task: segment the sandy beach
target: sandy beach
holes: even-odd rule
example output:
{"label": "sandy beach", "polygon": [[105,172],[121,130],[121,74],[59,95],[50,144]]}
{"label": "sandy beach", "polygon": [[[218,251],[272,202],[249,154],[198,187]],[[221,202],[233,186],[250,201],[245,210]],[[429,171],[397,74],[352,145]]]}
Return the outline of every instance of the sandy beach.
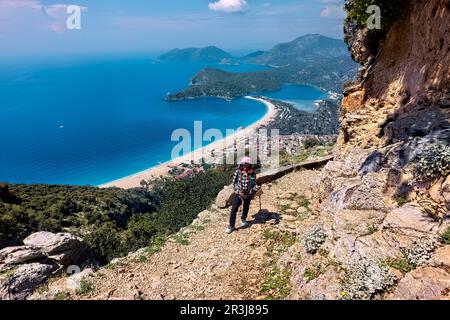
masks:
{"label": "sandy beach", "polygon": [[247,96],[244,98],[257,100],[265,104],[267,108],[267,113],[263,118],[249,126],[244,128],[221,140],[213,142],[207,146],[203,147],[183,156],[166,162],[159,165],[135,174],[107,183],[100,186],[101,188],[114,187],[128,189],[136,187],[140,187],[140,182],[143,180],[149,180],[156,177],[167,175],[172,168],[180,165],[183,163],[189,163],[195,159],[199,159],[203,157],[207,160],[212,151],[224,150],[234,145],[234,141],[249,136],[253,133],[260,127],[268,124],[275,118],[277,111],[276,106],[264,99]]}

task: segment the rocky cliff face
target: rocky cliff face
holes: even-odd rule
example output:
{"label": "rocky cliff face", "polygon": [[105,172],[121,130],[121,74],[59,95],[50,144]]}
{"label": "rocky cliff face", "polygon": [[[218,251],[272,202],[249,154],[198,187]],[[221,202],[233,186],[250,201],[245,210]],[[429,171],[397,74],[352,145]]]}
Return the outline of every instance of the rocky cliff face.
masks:
{"label": "rocky cliff face", "polygon": [[388,33],[385,40],[380,43],[364,29],[347,29],[347,40],[353,57],[364,66],[359,80],[347,87],[342,105],[342,114],[341,123],[342,131],[339,148],[339,154],[345,155],[353,149],[358,147],[366,149],[383,147],[413,137],[424,136],[433,131],[449,128],[450,102],[450,6],[447,0],[424,1],[426,0],[411,1],[409,13],[394,25]]}
{"label": "rocky cliff face", "polygon": [[335,282],[329,272],[307,284],[301,279],[296,282],[297,292],[293,297],[315,296],[353,298],[407,298],[449,298],[450,282],[448,247],[441,247],[440,235],[447,230],[450,211],[450,5],[448,0],[413,0],[407,14],[392,27],[381,42],[366,30],[353,26],[346,26],[346,38],[354,59],[363,65],[357,80],[347,85],[341,108],[341,130],[334,160],[325,167],[315,188],[314,208],[318,220],[327,231],[328,239],[323,248],[327,255],[344,269],[339,278],[339,291],[326,284]]}

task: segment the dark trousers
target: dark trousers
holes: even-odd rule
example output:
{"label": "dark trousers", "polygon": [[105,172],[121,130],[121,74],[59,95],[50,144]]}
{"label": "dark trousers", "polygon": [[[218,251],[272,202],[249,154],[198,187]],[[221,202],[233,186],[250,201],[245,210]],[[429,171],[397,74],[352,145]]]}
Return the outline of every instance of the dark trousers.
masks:
{"label": "dark trousers", "polygon": [[248,214],[251,200],[252,200],[250,196],[243,200],[241,199],[239,195],[235,194],[234,194],[232,202],[232,205],[230,217],[229,224],[231,227],[235,227],[237,213],[242,203],[243,205],[243,210],[241,218],[242,220],[243,221],[247,219]]}

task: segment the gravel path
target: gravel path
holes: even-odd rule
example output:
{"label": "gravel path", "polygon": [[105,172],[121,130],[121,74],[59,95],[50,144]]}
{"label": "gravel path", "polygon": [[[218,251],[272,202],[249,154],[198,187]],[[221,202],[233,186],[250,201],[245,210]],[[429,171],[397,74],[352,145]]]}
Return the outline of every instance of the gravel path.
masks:
{"label": "gravel path", "polygon": [[[90,288],[83,294],[72,293],[68,296],[73,299],[233,299],[265,299],[269,293],[262,290],[271,272],[272,263],[275,258],[272,251],[275,240],[267,237],[270,232],[293,232],[294,240],[299,226],[302,222],[297,217],[297,211],[301,212],[294,200],[300,195],[309,196],[312,181],[317,177],[317,171],[298,171],[290,174],[269,185],[263,187],[265,193],[262,199],[262,209],[260,212],[258,199],[253,201],[250,211],[250,218],[253,222],[251,228],[238,230],[230,235],[225,233],[230,209],[220,210],[214,207],[200,214],[198,219],[192,225],[170,239],[159,252],[150,255],[144,248],[117,263],[101,269],[86,279]],[[61,282],[66,279],[60,279],[50,286],[46,296],[55,294],[52,287],[62,289]]]}

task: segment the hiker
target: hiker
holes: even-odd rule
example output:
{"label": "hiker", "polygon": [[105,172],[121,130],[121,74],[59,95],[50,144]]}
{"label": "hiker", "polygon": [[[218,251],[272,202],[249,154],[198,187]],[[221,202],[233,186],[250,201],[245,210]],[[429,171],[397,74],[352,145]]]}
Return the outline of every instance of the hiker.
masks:
{"label": "hiker", "polygon": [[245,156],[240,163],[234,175],[233,182],[234,192],[232,202],[232,207],[230,216],[229,225],[226,230],[227,234],[231,234],[235,229],[236,217],[240,206],[243,205],[243,210],[241,218],[242,221],[241,228],[246,228],[250,225],[247,219],[251,200],[256,196],[261,196],[262,192],[261,187],[256,184],[256,174],[254,170],[251,158]]}

